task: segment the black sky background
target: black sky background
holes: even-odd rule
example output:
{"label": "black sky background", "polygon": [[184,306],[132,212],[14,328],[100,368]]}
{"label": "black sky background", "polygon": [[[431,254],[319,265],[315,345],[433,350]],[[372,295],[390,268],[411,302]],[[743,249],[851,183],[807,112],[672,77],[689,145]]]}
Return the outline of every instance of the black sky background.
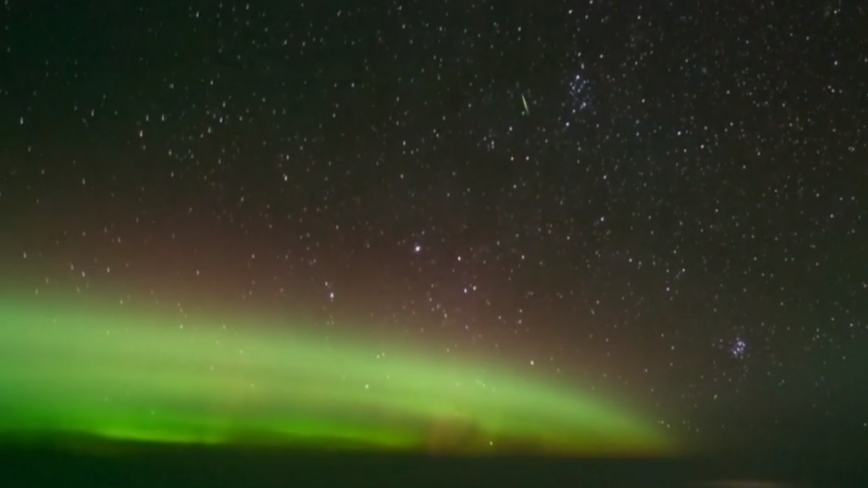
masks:
{"label": "black sky background", "polygon": [[0,264],[21,287],[49,286],[63,293],[158,295],[166,301],[179,293],[314,315],[327,327],[353,326],[408,338],[446,355],[444,346],[543,370],[540,374],[623,394],[676,437],[709,448],[735,450],[801,446],[839,453],[868,437],[866,330],[868,323],[867,195],[868,43],[860,27],[865,8],[842,2],[421,2],[63,2],[6,0],[0,13]]}

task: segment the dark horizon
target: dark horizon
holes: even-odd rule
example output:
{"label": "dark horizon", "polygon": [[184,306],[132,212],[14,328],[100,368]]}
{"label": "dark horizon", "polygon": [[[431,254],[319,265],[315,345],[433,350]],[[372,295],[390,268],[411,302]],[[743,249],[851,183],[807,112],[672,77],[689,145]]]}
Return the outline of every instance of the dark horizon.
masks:
{"label": "dark horizon", "polygon": [[0,444],[0,463],[4,468],[0,481],[9,486],[55,486],[59,483],[68,488],[114,486],[158,487],[179,486],[191,487],[278,486],[415,486],[478,486],[503,488],[515,486],[582,486],[615,488],[633,486],[679,488],[758,486],[778,487],[833,488],[864,486],[865,455],[850,459],[816,456],[808,452],[743,453],[730,457],[645,458],[611,459],[523,456],[461,456],[353,451],[320,451],[261,448],[167,446],[129,447],[123,452],[94,449],[93,443],[88,449],[72,450],[44,444],[23,447]]}
{"label": "dark horizon", "polygon": [[40,438],[0,439],[0,465],[7,466],[4,477],[28,480],[27,486],[51,486],[62,480],[65,486],[190,486],[287,486],[297,482],[310,486],[409,486],[487,486],[570,486],[573,481],[584,486],[617,487],[624,486],[697,487],[730,481],[777,483],[768,487],[834,488],[863,486],[868,481],[863,469],[868,463],[868,440],[856,429],[816,422],[809,418],[793,418],[790,423],[755,428],[753,435],[724,440],[712,446],[694,446],[694,452],[682,456],[637,458],[548,456],[521,453],[481,456],[372,449],[359,445],[337,449],[325,443],[320,450],[261,445],[222,445],[204,446],[109,440],[87,435],[59,438],[48,435]]}

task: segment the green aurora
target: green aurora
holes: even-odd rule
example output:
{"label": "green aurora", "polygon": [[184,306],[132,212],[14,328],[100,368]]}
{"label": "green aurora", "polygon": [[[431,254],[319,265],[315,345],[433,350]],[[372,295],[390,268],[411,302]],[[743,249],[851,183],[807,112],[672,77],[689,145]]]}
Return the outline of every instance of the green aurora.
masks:
{"label": "green aurora", "polygon": [[660,456],[674,453],[673,443],[650,423],[567,387],[520,375],[490,363],[440,359],[405,346],[394,345],[387,353],[369,341],[315,338],[265,319],[247,320],[239,314],[225,316],[180,322],[170,314],[151,309],[42,296],[27,298],[5,296],[0,301],[0,436],[12,438],[86,436],[105,440],[228,446],[263,445],[303,448],[392,450],[474,455],[523,452],[581,456]]}

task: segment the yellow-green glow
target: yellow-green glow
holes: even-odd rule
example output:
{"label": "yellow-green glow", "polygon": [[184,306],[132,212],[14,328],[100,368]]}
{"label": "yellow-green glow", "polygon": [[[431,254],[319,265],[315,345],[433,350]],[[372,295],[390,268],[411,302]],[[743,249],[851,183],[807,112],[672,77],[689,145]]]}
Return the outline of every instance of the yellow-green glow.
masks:
{"label": "yellow-green glow", "polygon": [[481,363],[464,363],[435,356],[424,357],[406,347],[378,348],[355,341],[323,340],[258,318],[245,323],[208,319],[180,321],[154,311],[50,299],[7,300],[0,300],[0,433],[19,435],[87,434],[112,439],[205,444],[260,444],[324,448],[400,449],[473,454],[526,450],[579,455],[657,455],[669,453],[669,442],[649,425],[594,398]]}

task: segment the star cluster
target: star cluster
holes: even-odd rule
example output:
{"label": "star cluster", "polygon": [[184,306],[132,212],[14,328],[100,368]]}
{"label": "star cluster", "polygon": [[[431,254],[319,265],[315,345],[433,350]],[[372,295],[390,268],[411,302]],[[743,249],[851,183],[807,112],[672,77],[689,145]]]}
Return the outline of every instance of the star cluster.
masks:
{"label": "star cluster", "polygon": [[857,22],[865,8],[833,0],[810,8],[771,2],[516,2],[470,1],[312,2],[118,2],[87,6],[62,1],[46,6],[7,0],[0,9],[0,207],[0,263],[4,288],[54,294],[109,297],[121,307],[142,303],[168,305],[183,317],[204,310],[247,308],[308,318],[322,338],[370,334],[424,346],[437,358],[458,354],[503,362],[544,377],[628,396],[674,435],[709,441],[801,416],[864,430],[866,395],[860,384],[868,318],[866,126],[868,46]]}

